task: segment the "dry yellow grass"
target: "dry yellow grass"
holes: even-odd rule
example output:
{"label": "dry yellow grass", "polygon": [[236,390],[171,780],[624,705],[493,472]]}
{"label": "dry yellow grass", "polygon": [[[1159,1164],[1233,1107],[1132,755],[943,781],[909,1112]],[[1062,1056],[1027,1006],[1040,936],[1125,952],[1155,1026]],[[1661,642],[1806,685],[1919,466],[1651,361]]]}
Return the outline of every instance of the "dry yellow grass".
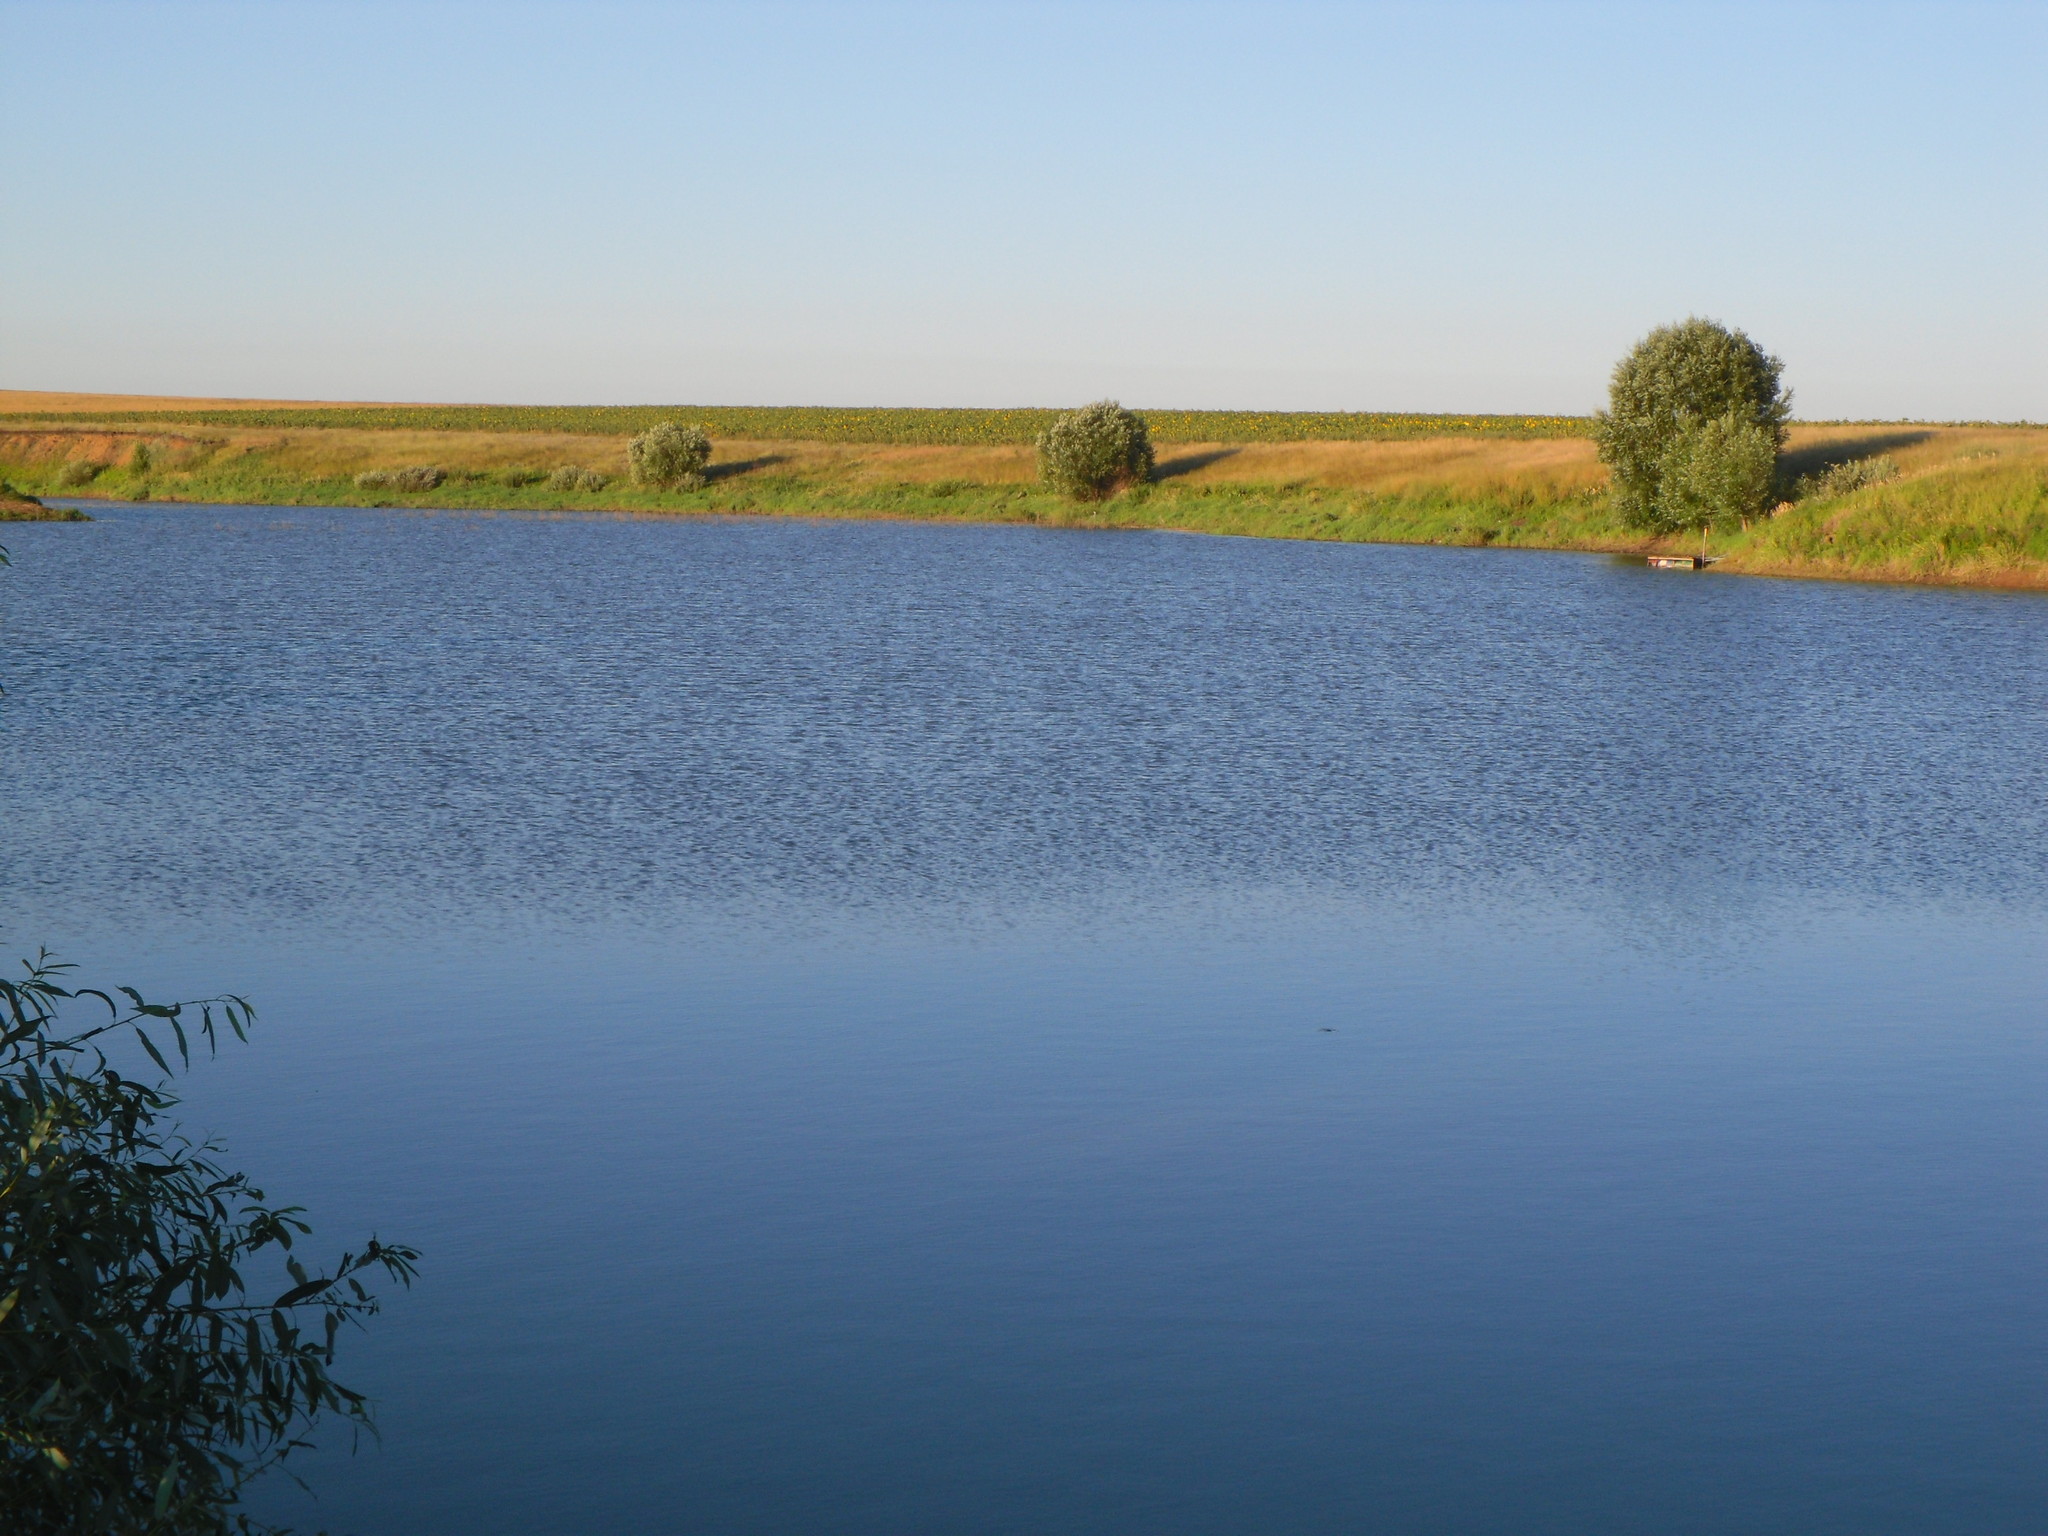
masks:
{"label": "dry yellow grass", "polygon": [[[1590,439],[1439,438],[1404,441],[1312,442],[1238,445],[1179,443],[1160,449],[1158,474],[1163,483],[1369,490],[1382,495],[1487,495],[1522,489],[1553,499],[1605,487],[1607,474]],[[893,447],[756,441],[719,443],[715,462],[747,461],[796,473],[911,484],[956,480],[979,485],[1025,484],[1036,480],[1035,455],[1029,447]],[[1989,456],[2048,463],[2048,430],[2029,428],[1838,426],[1794,426],[1786,450],[1795,474],[1847,457],[1889,454],[1907,476]]]}
{"label": "dry yellow grass", "polygon": [[564,462],[623,473],[625,454],[623,439],[552,434],[447,433],[437,432],[189,427],[167,430],[83,426],[26,428],[0,431],[0,459],[25,466],[74,459],[112,465],[123,460],[137,444],[148,444],[163,466],[171,469],[201,459],[260,455],[266,464],[282,472],[314,477],[434,462],[450,469],[490,470],[527,465],[544,468]]}
{"label": "dry yellow grass", "polygon": [[[1325,442],[1237,445],[1177,443],[1160,450],[1157,472],[1162,483],[1365,489],[1400,495],[1421,488],[1466,491],[1538,483],[1564,494],[1604,483],[1605,473],[1588,441],[1437,438],[1419,441]],[[1036,481],[1036,455],[1030,447],[877,447],[760,442],[719,444],[720,457],[767,459],[805,474],[831,473],[871,481],[923,484],[954,480],[980,485],[1030,484]]]}
{"label": "dry yellow grass", "polygon": [[2048,430],[2040,427],[1957,427],[1871,424],[1793,426],[1786,449],[1789,464],[1795,473],[1804,473],[1822,463],[1883,454],[1894,460],[1905,474],[1946,467],[1977,458],[2006,457],[2037,459],[2048,457]]}

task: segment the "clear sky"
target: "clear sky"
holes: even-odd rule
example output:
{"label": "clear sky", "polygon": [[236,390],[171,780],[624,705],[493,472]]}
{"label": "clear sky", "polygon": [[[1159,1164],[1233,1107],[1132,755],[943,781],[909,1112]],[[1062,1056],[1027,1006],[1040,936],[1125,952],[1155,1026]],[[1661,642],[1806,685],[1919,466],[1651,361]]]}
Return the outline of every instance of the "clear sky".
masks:
{"label": "clear sky", "polygon": [[1696,312],[1742,326],[1785,360],[1800,416],[2048,418],[2048,4],[1057,4],[310,3],[206,4],[1,1],[0,386],[260,396],[557,402],[1063,404],[1113,393],[1132,405],[1578,412],[1600,403],[1611,362],[1650,326]]}

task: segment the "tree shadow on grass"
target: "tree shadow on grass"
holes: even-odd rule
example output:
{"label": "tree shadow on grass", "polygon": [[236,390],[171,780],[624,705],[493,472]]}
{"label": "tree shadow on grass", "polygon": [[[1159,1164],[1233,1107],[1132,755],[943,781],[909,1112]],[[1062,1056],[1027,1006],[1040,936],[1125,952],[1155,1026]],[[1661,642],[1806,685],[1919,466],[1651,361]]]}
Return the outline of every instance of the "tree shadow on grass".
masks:
{"label": "tree shadow on grass", "polygon": [[1865,435],[1846,436],[1786,451],[1781,460],[1787,478],[1822,474],[1840,464],[1916,445],[1933,437],[1934,432],[1926,430],[1896,430]]}
{"label": "tree shadow on grass", "polygon": [[747,459],[707,465],[703,471],[706,482],[714,482],[742,475],[754,470],[786,462],[790,455],[772,453]]}
{"label": "tree shadow on grass", "polygon": [[1207,452],[1185,454],[1159,462],[1155,466],[1153,479],[1162,480],[1185,475],[1238,454],[1241,450],[1235,446]]}

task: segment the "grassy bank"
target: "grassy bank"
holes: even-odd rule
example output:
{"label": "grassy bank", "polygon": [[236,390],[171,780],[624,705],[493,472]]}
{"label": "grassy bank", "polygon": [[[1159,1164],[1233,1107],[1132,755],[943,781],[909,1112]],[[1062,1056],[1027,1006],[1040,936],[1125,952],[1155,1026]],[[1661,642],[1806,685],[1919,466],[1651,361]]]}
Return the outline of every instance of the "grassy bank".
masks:
{"label": "grassy bank", "polygon": [[[1037,489],[1032,451],[1023,442],[936,430],[935,417],[992,419],[1007,413],[836,412],[837,431],[855,433],[854,416],[872,417],[870,437],[723,435],[702,491],[665,493],[634,488],[625,477],[625,426],[590,412],[517,409],[484,425],[459,413],[498,408],[242,406],[197,409],[68,411],[0,416],[0,477],[34,496],[555,511],[880,517],[1154,528],[1271,537],[1615,551],[1671,547],[1622,527],[1610,512],[1594,448],[1571,418],[1492,418],[1495,429],[1316,438],[1347,417],[1298,418],[1291,437],[1256,438],[1250,413],[1180,413],[1184,429],[1212,428],[1209,438],[1161,438],[1158,483],[1099,506],[1076,506]],[[1793,472],[1812,475],[1845,461],[1884,454],[1897,477],[1840,495],[1816,494],[1745,530],[1715,536],[1716,571],[2048,588],[2048,428],[1813,424],[1795,427],[1789,451]],[[440,477],[430,490],[373,482],[376,474],[428,468]],[[577,488],[552,489],[546,477],[567,465],[586,471]],[[770,424],[819,426],[819,413],[779,412]],[[927,440],[902,441],[910,417],[926,420]]]}
{"label": "grassy bank", "polygon": [[63,506],[46,506],[36,498],[18,493],[12,487],[0,481],[0,522],[15,521],[82,521],[89,520],[85,514]]}

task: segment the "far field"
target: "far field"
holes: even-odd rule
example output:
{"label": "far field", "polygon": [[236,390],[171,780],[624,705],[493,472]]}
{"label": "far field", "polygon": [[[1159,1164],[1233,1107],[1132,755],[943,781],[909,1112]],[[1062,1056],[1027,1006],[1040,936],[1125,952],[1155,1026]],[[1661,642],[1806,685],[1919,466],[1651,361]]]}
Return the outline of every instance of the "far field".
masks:
{"label": "far field", "polygon": [[[1607,506],[1605,476],[1582,418],[1147,412],[1159,450],[1158,483],[1100,505],[1077,506],[1039,490],[1030,440],[1053,412],[397,406],[66,396],[0,390],[0,478],[33,496],[502,509],[996,520],[1302,538],[1628,551],[1665,547],[1617,524]],[[1811,495],[1744,530],[1715,535],[1716,571],[2048,588],[2048,427],[1811,423],[1794,427],[1788,456],[1795,475],[1878,454],[1895,464],[1897,477],[1841,496]],[[625,476],[626,436],[660,418],[703,421],[717,441],[709,486],[668,494],[635,488]],[[434,467],[445,477],[431,491],[357,485],[359,473]],[[551,489],[542,477],[567,464],[607,477],[601,488]]]}

